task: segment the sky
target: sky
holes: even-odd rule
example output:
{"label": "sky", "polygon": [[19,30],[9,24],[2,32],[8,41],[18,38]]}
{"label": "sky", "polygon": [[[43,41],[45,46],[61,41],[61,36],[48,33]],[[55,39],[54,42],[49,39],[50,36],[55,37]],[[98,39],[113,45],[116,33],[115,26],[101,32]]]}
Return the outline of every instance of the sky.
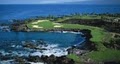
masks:
{"label": "sky", "polygon": [[0,0],[0,4],[120,4],[120,0]]}

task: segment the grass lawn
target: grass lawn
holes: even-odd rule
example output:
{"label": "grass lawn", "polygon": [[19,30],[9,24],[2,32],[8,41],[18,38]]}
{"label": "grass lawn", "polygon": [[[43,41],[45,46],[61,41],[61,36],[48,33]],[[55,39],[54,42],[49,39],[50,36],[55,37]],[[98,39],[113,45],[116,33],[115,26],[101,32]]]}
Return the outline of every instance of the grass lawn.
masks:
{"label": "grass lawn", "polygon": [[81,62],[80,56],[79,58],[78,56],[74,54],[70,54],[66,56],[71,59],[73,59],[76,63],[76,64]]}
{"label": "grass lawn", "polygon": [[49,29],[53,28],[54,24],[53,26],[52,22],[48,21],[43,21],[45,22],[41,22],[35,25],[37,25],[43,27],[45,29]]}
{"label": "grass lawn", "polygon": [[95,51],[91,52],[87,55],[85,56],[88,57],[93,60],[97,62],[102,61],[120,61],[120,51],[116,50],[107,49],[104,51]]}
{"label": "grass lawn", "polygon": [[[119,62],[120,60],[120,51],[117,50],[107,49],[103,51],[94,51],[87,53],[88,54],[84,56],[84,58],[88,58],[92,60],[97,63],[100,62],[104,62],[109,61],[107,62],[112,61],[114,61]],[[82,58],[74,54],[70,54],[66,57],[73,59],[76,63],[77,64],[82,64]]]}

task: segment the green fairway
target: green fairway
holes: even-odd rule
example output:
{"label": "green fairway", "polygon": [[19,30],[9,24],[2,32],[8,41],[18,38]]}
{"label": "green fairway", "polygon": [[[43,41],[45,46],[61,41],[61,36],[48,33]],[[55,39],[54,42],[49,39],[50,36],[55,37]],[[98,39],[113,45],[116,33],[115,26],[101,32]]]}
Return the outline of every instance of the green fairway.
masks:
{"label": "green fairway", "polygon": [[67,57],[73,59],[76,63],[76,64],[81,62],[80,56],[79,58],[76,54],[70,54],[68,55],[67,56]]}
{"label": "green fairway", "polygon": [[103,61],[120,61],[120,51],[116,50],[107,49],[104,51],[94,51],[90,53],[87,55],[85,56],[88,57],[93,60],[97,62],[101,61],[105,62]]}

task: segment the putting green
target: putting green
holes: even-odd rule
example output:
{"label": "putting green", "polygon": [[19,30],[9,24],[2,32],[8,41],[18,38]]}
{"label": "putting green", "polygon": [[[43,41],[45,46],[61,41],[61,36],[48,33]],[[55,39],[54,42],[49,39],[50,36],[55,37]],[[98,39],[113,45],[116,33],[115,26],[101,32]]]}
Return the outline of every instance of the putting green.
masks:
{"label": "putting green", "polygon": [[48,20],[37,20],[39,21],[35,21],[28,24],[26,25],[30,28],[36,28],[41,29],[39,28],[43,29],[47,29],[58,28],[60,28],[64,26],[59,23],[55,23]]}

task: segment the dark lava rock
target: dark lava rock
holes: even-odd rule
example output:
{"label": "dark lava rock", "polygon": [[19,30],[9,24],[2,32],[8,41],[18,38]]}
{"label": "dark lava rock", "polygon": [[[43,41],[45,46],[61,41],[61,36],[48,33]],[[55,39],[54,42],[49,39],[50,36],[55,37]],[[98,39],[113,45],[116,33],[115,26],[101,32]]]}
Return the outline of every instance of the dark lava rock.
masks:
{"label": "dark lava rock", "polygon": [[104,64],[120,64],[120,62],[116,62],[112,61],[113,62],[104,62]]}
{"label": "dark lava rock", "polygon": [[15,64],[26,64],[26,62],[27,62],[25,57],[15,57]]}
{"label": "dark lava rock", "polygon": [[10,55],[0,55],[0,60],[9,60],[14,58]]}
{"label": "dark lava rock", "polygon": [[27,61],[32,62],[41,62],[42,61],[40,57],[38,56],[29,56],[27,59]]}
{"label": "dark lava rock", "polygon": [[72,59],[70,59],[65,56],[57,57],[53,55],[49,56],[50,57],[46,56],[40,56],[42,57],[36,56],[29,56],[26,60],[29,62],[42,62],[46,64],[75,64],[75,61]]}
{"label": "dark lava rock", "polygon": [[25,43],[24,42],[23,47],[28,48],[29,48],[33,49],[37,47],[37,46],[31,43]]}

